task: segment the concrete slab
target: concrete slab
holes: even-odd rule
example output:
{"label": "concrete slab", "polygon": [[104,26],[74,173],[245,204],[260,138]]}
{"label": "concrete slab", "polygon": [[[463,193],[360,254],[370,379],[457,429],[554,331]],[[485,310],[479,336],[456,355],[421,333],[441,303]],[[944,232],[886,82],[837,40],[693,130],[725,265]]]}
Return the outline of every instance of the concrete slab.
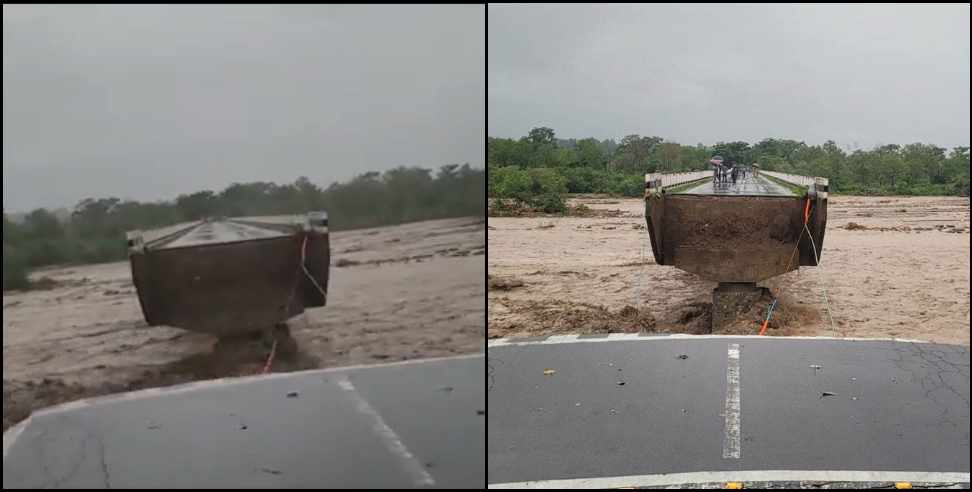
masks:
{"label": "concrete slab", "polygon": [[738,180],[736,184],[729,183],[716,185],[710,180],[699,185],[680,192],[674,194],[718,195],[768,196],[785,196],[789,197],[796,196],[792,191],[762,176],[748,176],[745,178]]}
{"label": "concrete slab", "polygon": [[199,224],[201,221],[189,221],[170,226],[147,230],[141,231],[142,237],[145,244],[156,241],[183,230]]}
{"label": "concrete slab", "polygon": [[485,486],[485,384],[484,357],[479,355],[372,367],[314,371],[196,384],[79,402],[35,414],[24,426],[12,428],[4,437],[4,488],[116,488],[186,488],[205,487],[234,488],[413,488],[417,487],[478,488]]}
{"label": "concrete slab", "polygon": [[[488,394],[488,482],[492,484],[658,475],[677,473],[758,470],[824,471],[843,470],[963,473],[969,473],[969,347],[890,341],[853,341],[764,337],[632,338],[490,346],[487,361],[491,373]],[[727,443],[738,446],[738,459],[725,452]],[[735,377],[731,368],[734,345],[738,354]],[[734,384],[739,398],[730,398]]]}
{"label": "concrete slab", "polygon": [[261,228],[229,221],[214,221],[200,224],[191,231],[175,240],[164,245],[159,249],[175,248],[229,242],[277,237],[282,237],[289,234],[281,231],[267,228]]}

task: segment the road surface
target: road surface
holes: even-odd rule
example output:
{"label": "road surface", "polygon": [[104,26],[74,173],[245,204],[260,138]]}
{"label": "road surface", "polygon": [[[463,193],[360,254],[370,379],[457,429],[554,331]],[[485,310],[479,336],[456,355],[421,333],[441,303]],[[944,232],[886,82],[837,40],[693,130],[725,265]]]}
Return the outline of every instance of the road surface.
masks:
{"label": "road surface", "polygon": [[[592,335],[555,344],[558,337],[542,338],[521,345],[491,340],[488,350],[488,480],[491,485],[541,481],[569,486],[594,478],[655,477],[674,473],[760,471],[806,471],[805,478],[836,470],[859,472],[870,478],[891,472],[952,473],[969,481],[969,348],[965,346],[891,341],[760,337]],[[620,479],[605,483],[587,482],[589,487],[637,485]]]}
{"label": "road surface", "polygon": [[36,414],[4,434],[3,488],[17,488],[482,488],[485,484],[485,375],[483,354],[391,364],[276,374],[252,378],[210,381],[69,403]]}
{"label": "road surface", "polygon": [[749,176],[737,180],[736,184],[730,183],[715,185],[712,180],[708,180],[701,184],[683,191],[676,192],[676,194],[719,195],[746,195],[769,196],[795,196],[793,192],[782,186],[762,176]]}
{"label": "road surface", "polygon": [[184,235],[165,245],[161,248],[174,248],[192,246],[209,243],[219,243],[286,236],[288,234],[277,230],[257,227],[230,221],[216,221],[203,223]]}

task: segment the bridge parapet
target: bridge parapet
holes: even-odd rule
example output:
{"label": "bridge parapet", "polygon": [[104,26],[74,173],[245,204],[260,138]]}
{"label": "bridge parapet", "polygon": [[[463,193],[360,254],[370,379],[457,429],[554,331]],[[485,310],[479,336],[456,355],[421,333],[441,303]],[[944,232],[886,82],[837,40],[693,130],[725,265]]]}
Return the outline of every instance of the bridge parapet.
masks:
{"label": "bridge parapet", "polygon": [[824,198],[829,190],[829,179],[821,177],[814,177],[784,173],[773,171],[764,171],[759,174],[767,175],[798,186],[807,187],[809,191],[814,191],[817,193],[823,193]]}
{"label": "bridge parapet", "polygon": [[710,169],[703,171],[696,171],[677,173],[649,173],[645,175],[646,189],[664,188],[712,177],[713,173]]}

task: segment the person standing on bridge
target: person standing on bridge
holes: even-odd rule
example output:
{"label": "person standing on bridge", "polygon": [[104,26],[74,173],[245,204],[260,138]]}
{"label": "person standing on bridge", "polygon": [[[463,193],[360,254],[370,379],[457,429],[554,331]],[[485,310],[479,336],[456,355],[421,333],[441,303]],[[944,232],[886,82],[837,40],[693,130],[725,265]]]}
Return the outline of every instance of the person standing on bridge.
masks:
{"label": "person standing on bridge", "polygon": [[722,181],[724,176],[723,171],[723,159],[721,156],[717,155],[711,158],[709,162],[714,168],[714,182],[718,183]]}

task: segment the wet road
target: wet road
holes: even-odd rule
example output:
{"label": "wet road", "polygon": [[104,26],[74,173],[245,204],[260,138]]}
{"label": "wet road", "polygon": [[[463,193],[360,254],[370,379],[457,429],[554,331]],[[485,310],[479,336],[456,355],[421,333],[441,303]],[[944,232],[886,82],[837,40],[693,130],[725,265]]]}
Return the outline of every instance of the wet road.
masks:
{"label": "wet road", "polygon": [[482,488],[485,484],[485,362],[482,354],[388,364],[273,374],[267,376],[208,381],[79,401],[36,412],[26,421],[4,433],[3,488],[340,488]]}
{"label": "wet road", "polygon": [[801,339],[778,337],[654,337],[593,335],[526,339],[522,342],[491,341],[488,351],[488,480],[492,485],[558,480],[643,476],[706,471],[712,472],[806,470],[813,476],[832,470],[869,471],[882,476],[889,472],[961,473],[969,481],[969,347],[881,340]]}
{"label": "wet road", "polygon": [[192,246],[209,243],[220,243],[253,239],[285,236],[285,233],[275,230],[256,227],[229,221],[203,223],[187,234],[165,245],[164,248],[171,248]]}
{"label": "wet road", "polygon": [[677,193],[682,194],[715,195],[751,195],[774,196],[795,196],[791,191],[762,176],[747,176],[746,178],[738,179],[736,184],[730,183],[716,185],[710,180],[700,185]]}

